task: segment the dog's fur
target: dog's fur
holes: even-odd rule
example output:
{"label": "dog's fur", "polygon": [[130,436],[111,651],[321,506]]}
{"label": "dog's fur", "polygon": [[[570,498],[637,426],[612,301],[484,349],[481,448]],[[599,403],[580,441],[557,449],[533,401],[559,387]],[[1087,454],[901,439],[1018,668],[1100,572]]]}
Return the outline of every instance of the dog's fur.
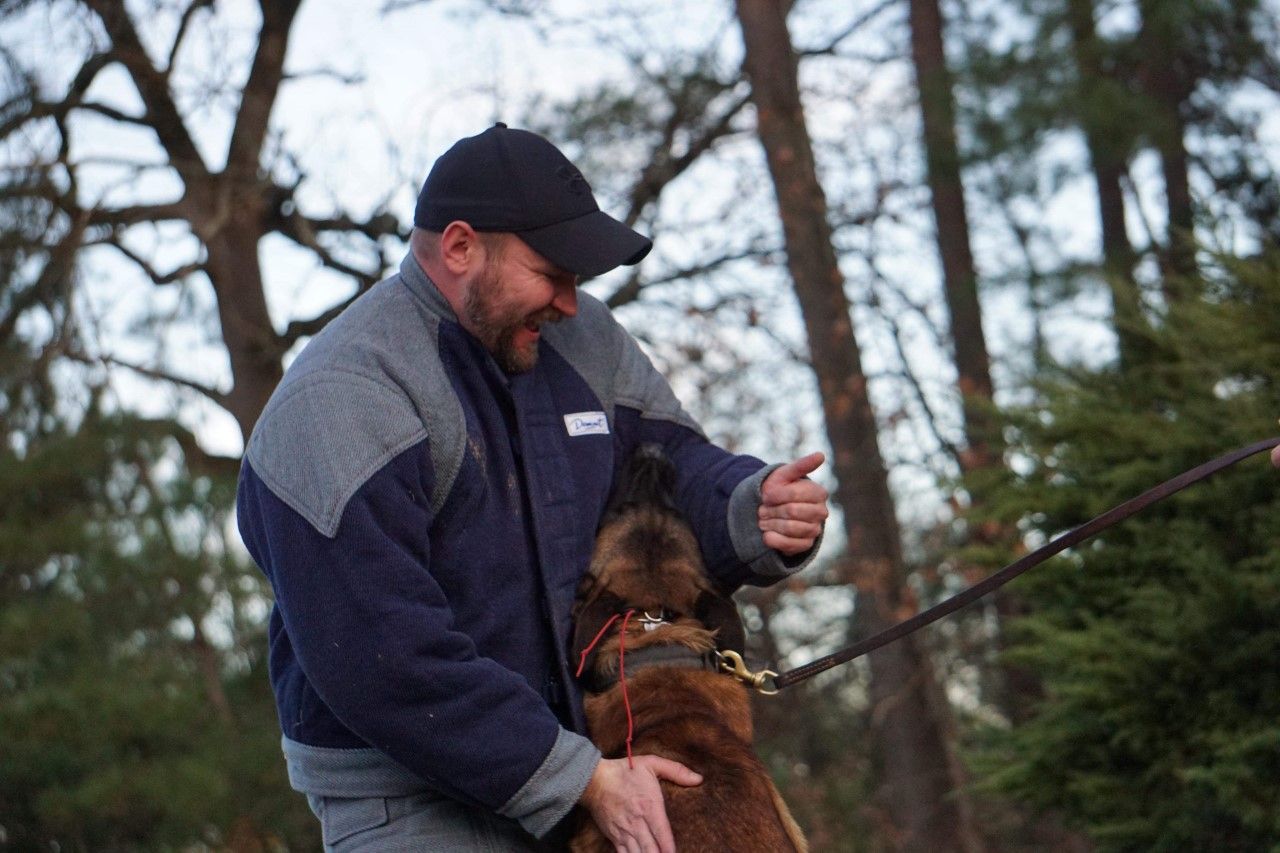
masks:
{"label": "dog's fur", "polygon": [[[625,677],[634,721],[633,754],[653,754],[677,761],[702,774],[703,784],[689,788],[662,781],[666,810],[680,851],[806,851],[807,843],[751,745],[753,728],[747,689],[730,676],[705,670],[651,665]],[[664,457],[647,447],[633,457],[599,532],[590,570],[579,589],[574,644],[575,662],[612,615],[635,609],[625,637],[626,654],[657,646],[681,646],[700,654],[716,648],[742,650],[743,629],[732,600],[718,591],[706,574],[694,535],[670,502],[673,473]],[[607,759],[626,755],[627,721],[620,684],[615,684],[586,698],[585,707],[591,737]],[[586,659],[585,684],[617,677],[620,618]],[[570,846],[577,853],[614,850],[613,846],[585,813]],[[641,614],[667,611],[670,621],[649,631],[635,621]]]}

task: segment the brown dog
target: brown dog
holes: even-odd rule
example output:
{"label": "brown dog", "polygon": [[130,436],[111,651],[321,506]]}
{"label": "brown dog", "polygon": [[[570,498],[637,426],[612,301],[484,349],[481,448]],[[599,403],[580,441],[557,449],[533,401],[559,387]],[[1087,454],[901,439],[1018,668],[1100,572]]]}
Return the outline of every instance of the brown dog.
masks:
{"label": "brown dog", "polygon": [[[574,643],[575,659],[581,659],[587,721],[592,739],[607,759],[625,756],[628,721],[619,669],[623,669],[634,732],[632,744],[634,754],[655,754],[684,764],[703,775],[703,784],[689,788],[662,781],[666,810],[680,851],[807,851],[806,841],[752,747],[752,721],[747,688],[718,669],[716,649],[742,651],[743,629],[732,600],[717,591],[705,572],[696,539],[671,502],[674,473],[661,452],[643,447],[633,458],[600,529],[590,570],[579,589]],[[615,849],[585,813],[570,848],[577,853]],[[625,623],[624,653],[619,661],[620,634]]]}

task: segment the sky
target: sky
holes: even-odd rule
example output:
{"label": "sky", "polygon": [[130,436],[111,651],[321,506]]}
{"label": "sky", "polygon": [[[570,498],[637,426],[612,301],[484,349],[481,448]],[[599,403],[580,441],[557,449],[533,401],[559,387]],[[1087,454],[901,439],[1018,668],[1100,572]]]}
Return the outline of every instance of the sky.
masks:
{"label": "sky", "polygon": [[[535,109],[538,103],[557,103],[628,69],[613,51],[600,49],[592,25],[548,27],[541,21],[486,11],[470,0],[433,0],[383,12],[385,3],[306,0],[294,25],[285,69],[294,78],[283,87],[272,116],[281,148],[297,159],[296,170],[307,177],[298,199],[305,212],[325,215],[337,208],[359,217],[385,204],[407,220],[420,184],[434,159],[457,139]],[[174,88],[207,165],[220,167],[234,111],[259,22],[255,4],[238,0],[217,3],[217,18],[200,20],[202,38],[189,37],[175,67]],[[140,363],[154,359],[156,334],[139,334],[139,304],[160,319],[193,304],[211,306],[211,295],[199,285],[162,291],[138,279],[130,267],[105,248],[89,254],[85,312],[95,319],[103,348],[117,358]],[[71,149],[78,159],[96,158],[100,165],[80,183],[86,201],[106,204],[174,198],[180,183],[165,169],[136,170],[117,161],[159,163],[163,159],[149,131],[89,115],[74,124]],[[96,19],[86,13],[68,14],[70,3],[37,8],[0,30],[6,44],[32,67],[41,68],[50,93],[62,91],[93,39],[102,39]],[[269,283],[268,300],[277,325],[316,313],[351,293],[351,283],[319,267],[312,256],[281,238],[269,238],[259,250]],[[161,326],[161,347],[190,378],[225,387],[230,378],[211,327]],[[647,3],[645,18],[619,39],[637,45],[662,34],[673,45],[683,37],[695,40],[709,27],[725,27],[727,10],[705,3],[715,13],[698,22],[683,2]],[[237,454],[242,448],[231,417],[213,405],[182,393],[182,415],[212,452]],[[139,228],[130,232],[130,246],[162,269],[177,267],[197,251],[194,239],[177,228]],[[122,370],[112,378],[123,404],[158,416],[180,398]],[[123,69],[111,66],[96,79],[89,97],[135,115],[142,104]],[[173,14],[137,14],[138,24],[153,56],[164,55],[177,20]],[[599,16],[608,4],[562,1],[556,11],[567,19]],[[692,207],[701,201],[698,191],[687,191],[681,204]],[[593,285],[600,293],[613,289],[607,277]],[[678,242],[665,244],[679,254]]]}
{"label": "sky", "polygon": [[[384,206],[408,220],[418,188],[435,158],[458,138],[480,132],[497,119],[511,122],[635,73],[620,55],[630,50],[648,72],[660,67],[657,49],[699,44],[718,34],[716,62],[736,69],[742,47],[726,3],[660,0],[557,0],[549,4],[571,25],[483,10],[480,0],[305,0],[291,36],[286,69],[293,79],[283,87],[272,117],[278,143],[266,163],[280,175],[306,176],[298,200],[304,212],[322,216],[339,209],[359,217]],[[920,172],[914,92],[909,64],[874,59],[903,48],[900,8],[888,7],[868,33],[845,46],[867,61],[806,60],[802,67],[809,123],[829,199],[856,208],[875,196],[877,180],[916,187],[894,197],[895,213],[874,229],[854,228],[838,232],[849,293],[865,300],[877,286],[862,254],[876,247],[880,273],[900,290],[901,317],[907,340],[899,355],[868,308],[855,312],[866,370],[871,376],[898,370],[904,357],[923,383],[953,440],[959,435],[949,365],[926,322],[944,325],[938,268]],[[736,434],[746,450],[770,460],[824,446],[819,402],[807,371],[786,368],[771,334],[803,352],[803,331],[782,265],[776,260],[730,271],[747,278],[768,331],[731,328],[720,334],[751,367],[733,379],[749,391],[736,410],[715,395],[743,389],[705,388],[695,371],[673,376],[675,390],[715,436]],[[206,281],[157,289],[104,247],[86,258],[82,306],[100,351],[136,363],[163,362],[182,375],[226,389],[230,372],[215,323],[167,323],[172,316],[216,315]],[[652,276],[697,257],[708,246],[734,245],[756,231],[777,232],[777,216],[757,140],[744,133],[663,194],[663,232],[645,270]],[[259,24],[255,2],[220,0],[178,61],[174,84],[207,163],[219,166]],[[100,162],[80,185],[86,199],[108,203],[173,198],[181,189],[167,169],[126,169],[120,161],[160,162],[151,132],[88,116],[74,123],[73,152]],[[895,420],[895,411],[912,409],[899,383],[872,382],[881,417],[896,423],[882,435],[905,528],[922,530],[949,517],[936,474],[923,462],[934,442],[919,416]],[[98,32],[94,19],[61,0],[0,23],[0,42],[60,93]],[[279,328],[347,298],[354,287],[279,236],[260,245],[272,316]],[[1068,178],[1044,205],[1022,204],[1013,212],[1038,231],[1036,261],[1045,266],[1098,255],[1093,194],[1086,180]],[[119,406],[157,417],[176,412],[209,452],[238,457],[242,440],[231,416],[212,403],[121,369],[112,371],[112,389]],[[714,332],[687,322],[689,306],[710,304],[719,294],[714,283],[673,284],[658,297],[619,313],[623,323],[648,331],[656,362],[676,362],[680,345],[714,343]],[[988,343],[1001,364],[996,380],[1012,388],[1029,333],[1025,288],[988,286],[983,295]],[[1058,357],[1096,361],[1108,358],[1114,343],[1102,329],[1110,307],[1098,291],[1059,305],[1049,318]],[[970,192],[979,274],[1016,272],[1022,263],[993,211]],[[875,4],[800,0],[791,21],[797,45],[816,45]],[[131,246],[164,270],[189,260],[198,247],[180,228],[131,231]],[[814,624],[841,624],[851,605],[848,595],[819,593],[783,611],[795,636]],[[610,190],[626,185],[643,163],[598,158],[569,144],[570,155],[593,161],[589,177],[609,210]],[[94,84],[91,97],[136,114],[140,101],[123,71],[109,68]],[[1153,227],[1160,229],[1158,163],[1146,154],[1133,163],[1137,189]],[[155,54],[171,39],[175,17],[135,1],[144,36]],[[1064,133],[1045,152],[1046,163],[1080,164],[1082,141]],[[1280,111],[1272,110],[1262,133],[1273,152],[1280,152]],[[608,23],[611,11],[639,5],[646,15],[623,28]],[[612,291],[621,272],[587,286],[598,295]],[[25,152],[11,145],[0,156],[20,160]],[[839,537],[829,537],[824,555],[837,549]],[[502,0],[508,8],[538,0]],[[182,0],[151,0],[169,9]],[[832,487],[828,470],[816,477]]]}
{"label": "sky", "polygon": [[[268,163],[283,174],[306,175],[298,201],[305,212],[323,216],[338,208],[359,217],[384,205],[408,219],[421,181],[435,158],[458,138],[635,73],[620,57],[619,48],[639,54],[644,68],[659,67],[655,46],[697,45],[717,32],[721,63],[736,68],[742,47],[726,3],[645,2],[643,16],[623,27],[608,24],[610,12],[637,3],[563,0],[552,5],[569,24],[485,11],[476,0],[448,0],[403,4],[306,0],[293,27],[285,70],[294,78],[283,87],[272,117],[282,155]],[[803,64],[803,82],[813,93],[808,120],[829,190],[856,199],[874,194],[868,166],[910,183],[919,171],[909,141],[915,130],[910,73],[904,63],[854,65],[856,80],[847,67],[813,59]],[[85,266],[84,313],[93,320],[101,351],[134,364],[162,360],[183,376],[226,389],[230,374],[215,326],[164,322],[201,305],[213,317],[212,294],[203,282],[161,289],[143,281],[107,247],[91,253]],[[732,241],[747,230],[778,228],[757,142],[745,138],[722,147],[722,156],[667,191],[664,214],[705,223],[697,234],[681,229],[660,236],[649,269],[695,256],[704,241]],[[174,86],[208,165],[219,167],[260,22],[254,2],[223,0],[177,58]],[[104,161],[81,192],[104,203],[175,197],[181,187],[167,170],[146,170],[138,183],[133,172],[107,162],[122,159],[158,162],[161,156],[149,132],[90,117],[77,124],[72,150]],[[270,237],[260,246],[272,315],[280,329],[290,320],[313,315],[350,295],[353,286],[281,237]],[[806,448],[777,446],[777,440],[822,448],[820,410],[809,379],[783,379],[788,396],[774,401],[768,387],[754,391],[762,408],[709,425],[746,434],[745,448],[769,459]],[[99,29],[91,15],[68,15],[65,2],[51,11],[38,7],[0,33],[47,74],[51,91],[59,91]],[[231,415],[212,403],[118,369],[111,383],[121,406],[159,417],[175,410],[210,452],[236,456],[243,446]],[[905,212],[907,224],[880,233],[882,269],[940,322],[936,262],[919,209]],[[181,265],[198,250],[194,238],[173,227],[131,231],[131,246],[164,270]],[[803,332],[778,268],[756,270],[771,331],[803,348]],[[797,45],[816,44],[862,9],[821,1],[802,4],[792,20]],[[994,293],[988,299],[993,350],[1013,350],[1027,332],[1019,295]],[[911,366],[937,388],[949,382],[944,356],[926,343],[930,332],[907,321]],[[96,80],[90,96],[131,113],[141,110],[140,100],[122,69],[110,68]],[[153,55],[164,55],[176,26],[174,14],[140,14],[136,17]],[[863,335],[865,367],[873,374],[895,369],[898,356],[884,340]],[[928,472],[906,464],[895,469],[895,484],[901,492],[931,494],[936,484]],[[676,288],[675,307],[646,309],[679,325],[681,300],[708,303],[716,293],[695,285]],[[1059,194],[1049,215],[1067,219],[1089,199],[1078,191]],[[708,411],[693,380],[676,376],[675,388],[692,409]],[[920,438],[906,425],[888,454],[910,459]],[[591,174],[598,186],[627,181],[641,164],[624,164],[617,174]],[[903,500],[905,511],[931,518],[939,511],[934,500]],[[854,292],[868,290],[867,271],[851,260],[846,271]],[[1087,251],[1088,236],[1067,230],[1063,251]],[[737,343],[746,358],[770,342],[745,334]],[[1103,310],[1095,306],[1066,316],[1066,324]],[[756,177],[749,188],[734,187],[743,169]],[[589,287],[604,294],[614,287],[608,276]],[[757,383],[776,383],[779,374],[762,370]],[[865,49],[885,51],[874,32]],[[1005,250],[977,245],[980,256]],[[902,403],[896,396],[883,404],[890,411]]]}
{"label": "sky", "polygon": [[[735,66],[741,46],[726,4],[649,0],[642,19],[622,27],[607,25],[612,10],[638,5],[617,0],[561,0],[550,5],[572,25],[486,11],[477,0],[431,0],[422,3],[306,0],[294,25],[286,68],[294,78],[283,88],[273,116],[281,154],[268,163],[283,174],[306,175],[299,201],[305,211],[325,215],[338,207],[358,217],[385,204],[407,220],[416,192],[432,161],[459,137],[479,132],[497,119],[511,120],[634,72],[619,56],[619,47],[641,54],[643,66],[657,68],[657,46],[694,45],[720,32],[720,63]],[[801,69],[810,94],[808,120],[830,196],[857,201],[871,193],[874,176],[918,183],[919,168],[911,77],[906,63],[838,63],[812,58]],[[140,305],[157,320],[212,302],[206,285],[160,290],[138,280],[110,249],[101,249],[86,266],[85,311],[95,322],[104,352],[145,363],[161,353],[187,376],[225,387],[230,377],[215,327],[166,324],[154,335],[139,327]],[[703,223],[701,234],[661,234],[650,269],[696,255],[703,237],[729,241],[756,221],[777,228],[755,140],[743,139],[722,146],[720,164],[701,167],[663,199],[664,213]],[[256,3],[224,0],[179,58],[174,82],[208,163],[218,166],[258,25]],[[91,116],[77,124],[72,150],[104,161],[82,190],[90,199],[167,198],[180,190],[165,170],[146,170],[140,183],[110,160],[159,160],[148,130],[123,129]],[[91,15],[67,13],[73,4],[55,3],[0,26],[0,40],[44,73],[52,92],[62,88],[97,30]],[[853,247],[881,241],[880,269],[939,322],[938,272],[922,195],[914,194],[898,228],[839,235]],[[261,245],[271,311],[280,329],[291,319],[311,315],[349,295],[353,286],[280,237]],[[1088,183],[1069,180],[1044,207],[1019,210],[1024,220],[1044,230],[1038,250],[1042,264],[1097,254],[1093,209]],[[112,380],[122,405],[161,415],[176,406],[209,451],[236,455],[241,450],[239,432],[225,411],[118,370]],[[1097,331],[1108,307],[1103,299],[1085,297],[1058,313],[1055,342],[1063,356],[1105,358],[1111,342]],[[1005,356],[1024,347],[1028,330],[1021,290],[989,288],[984,298],[992,351]],[[791,20],[797,44],[815,44],[872,5],[802,0]],[[1018,264],[1006,236],[989,224],[996,212],[978,207],[971,216],[980,271],[1006,270]],[[194,239],[174,229],[135,229],[132,246],[164,268],[179,265],[195,251]],[[945,360],[920,327],[907,354],[913,368],[939,388],[949,381]],[[122,70],[109,68],[95,83],[90,95],[129,112],[141,106]],[[857,52],[893,52],[884,35],[901,35],[900,15],[892,9],[867,38],[850,45]],[[171,13],[137,15],[154,54],[169,42],[176,19]],[[1159,229],[1154,160],[1141,156],[1134,165],[1145,207]],[[869,333],[863,344],[869,372],[892,370],[897,358],[883,339]],[[791,342],[803,340],[794,306],[782,297],[767,318]],[[816,400],[801,389],[790,417],[810,435],[820,435]],[[852,252],[845,265],[851,293],[867,293],[871,276]],[[1081,141],[1064,134],[1047,155],[1063,164],[1081,160]],[[616,173],[590,175],[598,188],[628,178],[640,164],[620,163]],[[901,489],[927,488],[908,465],[896,473]],[[1280,145],[1280,117],[1274,117],[1263,133]],[[754,187],[733,187],[734,173],[756,176]],[[761,269],[762,282],[779,282],[779,269]],[[693,287],[680,298],[704,299],[714,295]],[[614,287],[609,278],[589,286],[602,293]],[[170,8],[177,0],[151,0]]]}

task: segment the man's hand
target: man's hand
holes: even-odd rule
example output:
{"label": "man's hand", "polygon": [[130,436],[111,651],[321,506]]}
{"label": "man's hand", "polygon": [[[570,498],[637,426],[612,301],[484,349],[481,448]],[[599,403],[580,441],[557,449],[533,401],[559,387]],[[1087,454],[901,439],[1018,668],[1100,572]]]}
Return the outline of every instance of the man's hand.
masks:
{"label": "man's hand", "polygon": [[1271,461],[1274,466],[1280,468],[1280,445],[1279,445],[1273,449],[1270,455]]}
{"label": "man's hand", "polygon": [[702,783],[702,777],[682,764],[654,755],[639,755],[634,757],[634,769],[628,766],[627,759],[604,759],[600,761],[579,801],[589,810],[598,827],[615,844],[616,850],[628,853],[676,853],[675,842],[665,810],[662,793],[658,780],[663,779],[685,786],[693,786]]}
{"label": "man's hand", "polygon": [[823,463],[825,456],[820,452],[815,452],[777,468],[766,477],[761,488],[762,501],[759,510],[759,525],[765,544],[785,555],[792,556],[803,553],[812,547],[822,528],[822,523],[828,516],[827,502],[828,492],[820,484],[804,478]]}

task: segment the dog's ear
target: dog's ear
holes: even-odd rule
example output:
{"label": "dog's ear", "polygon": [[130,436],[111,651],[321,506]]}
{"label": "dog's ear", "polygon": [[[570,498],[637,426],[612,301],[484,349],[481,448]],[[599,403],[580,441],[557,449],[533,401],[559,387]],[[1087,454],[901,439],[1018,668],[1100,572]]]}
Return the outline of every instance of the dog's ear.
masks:
{"label": "dog's ear", "polygon": [[718,631],[716,640],[717,648],[724,650],[732,650],[743,654],[745,646],[745,630],[735,604],[729,596],[714,591],[702,592],[695,603],[695,617],[709,629]]}
{"label": "dog's ear", "polygon": [[[576,670],[580,664],[583,651],[593,642],[599,632],[612,617],[622,611],[624,603],[620,598],[607,591],[602,591],[597,595],[579,599],[575,609],[571,664]],[[590,673],[594,665],[596,650],[593,648],[581,670],[584,677]]]}

